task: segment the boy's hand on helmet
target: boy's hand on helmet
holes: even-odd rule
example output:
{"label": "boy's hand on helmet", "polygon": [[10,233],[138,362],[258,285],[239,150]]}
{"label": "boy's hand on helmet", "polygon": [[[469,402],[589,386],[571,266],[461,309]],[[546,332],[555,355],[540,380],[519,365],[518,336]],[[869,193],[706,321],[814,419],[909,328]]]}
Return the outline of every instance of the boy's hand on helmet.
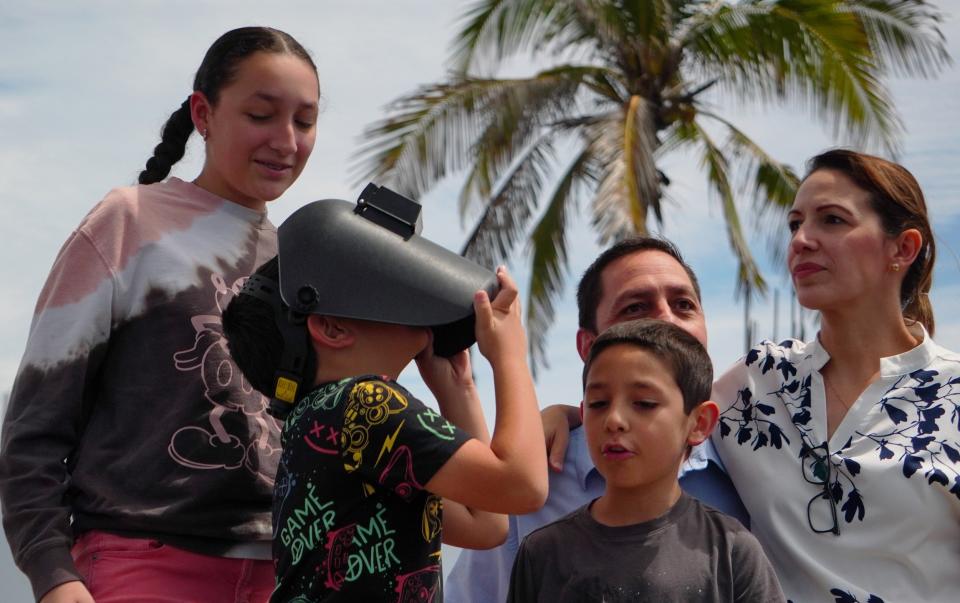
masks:
{"label": "boy's hand on helmet", "polygon": [[502,265],[497,271],[500,288],[492,302],[485,291],[478,291],[474,298],[474,306],[476,314],[476,336],[480,352],[492,362],[503,359],[517,359],[525,361],[527,342],[521,319],[517,285]]}
{"label": "boy's hand on helmet", "polygon": [[475,386],[470,361],[469,352],[464,350],[449,358],[436,356],[433,351],[432,333],[428,344],[415,358],[419,372],[424,382],[436,397],[454,391],[464,390]]}

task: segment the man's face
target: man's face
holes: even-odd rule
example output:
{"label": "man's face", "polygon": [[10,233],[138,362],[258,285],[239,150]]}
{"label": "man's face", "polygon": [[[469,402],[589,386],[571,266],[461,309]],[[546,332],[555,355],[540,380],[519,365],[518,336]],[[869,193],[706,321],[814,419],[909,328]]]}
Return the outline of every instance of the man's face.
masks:
{"label": "man's face", "polygon": [[707,335],[703,311],[687,272],[679,262],[667,253],[657,250],[643,250],[619,258],[605,267],[601,274],[602,295],[596,310],[596,333],[580,328],[577,334],[577,345],[581,358],[585,359],[594,340],[598,334],[613,324],[635,319],[646,318],[663,320],[679,326],[696,338],[706,347]]}

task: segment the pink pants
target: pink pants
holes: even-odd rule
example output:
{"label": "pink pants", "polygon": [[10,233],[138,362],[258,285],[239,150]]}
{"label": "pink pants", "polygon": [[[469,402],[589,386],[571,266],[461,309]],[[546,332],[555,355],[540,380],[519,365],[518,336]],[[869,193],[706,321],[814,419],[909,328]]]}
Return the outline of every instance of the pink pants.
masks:
{"label": "pink pants", "polygon": [[88,589],[97,603],[126,603],[134,601],[141,603],[267,603],[274,586],[273,561],[226,558],[204,555],[176,548],[151,539],[129,538],[92,530],[79,536],[72,549],[72,555]]}

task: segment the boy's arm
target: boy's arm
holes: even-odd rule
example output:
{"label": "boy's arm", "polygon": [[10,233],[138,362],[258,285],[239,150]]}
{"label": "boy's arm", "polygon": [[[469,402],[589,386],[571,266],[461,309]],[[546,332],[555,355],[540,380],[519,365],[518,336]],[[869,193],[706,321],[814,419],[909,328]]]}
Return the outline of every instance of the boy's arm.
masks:
{"label": "boy's arm", "polygon": [[[465,350],[449,359],[433,356],[431,344],[415,359],[422,378],[437,400],[441,415],[472,437],[486,444],[491,442],[483,415],[479,397],[472,375],[469,353]],[[445,497],[443,501],[443,542],[458,547],[476,549],[487,549],[500,545],[507,536],[507,516],[474,509]]]}
{"label": "boy's arm", "polygon": [[501,545],[489,550],[462,550],[444,582],[444,598],[449,603],[485,603],[493,601],[501,602],[506,600],[511,571],[521,540],[519,521],[518,516],[508,516],[508,533],[506,541]]}
{"label": "boy's arm", "polygon": [[468,440],[427,483],[426,489],[469,506],[500,513],[528,513],[541,508],[547,493],[546,454],[538,407],[531,376],[526,360],[526,339],[521,322],[516,285],[502,266],[498,271],[501,290],[492,302],[482,290],[475,297],[477,341],[481,352],[489,360],[493,370],[497,408],[494,432],[489,445],[477,439]]}
{"label": "boy's arm", "polygon": [[442,535],[443,543],[467,549],[489,549],[500,545],[506,540],[508,528],[506,515],[472,509],[460,503],[445,498],[443,500]]}

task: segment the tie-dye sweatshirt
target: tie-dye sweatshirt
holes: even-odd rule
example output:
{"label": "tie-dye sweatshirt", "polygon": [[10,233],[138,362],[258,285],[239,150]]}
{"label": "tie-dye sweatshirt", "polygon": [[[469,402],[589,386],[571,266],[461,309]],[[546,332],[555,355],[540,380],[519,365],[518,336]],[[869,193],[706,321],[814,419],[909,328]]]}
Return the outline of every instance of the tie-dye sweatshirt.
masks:
{"label": "tie-dye sweatshirt", "polygon": [[18,566],[27,574],[38,597],[59,583],[79,578],[70,554],[74,533],[94,529],[148,536],[210,553],[243,542],[270,540],[270,510],[273,480],[279,455],[278,426],[265,412],[266,400],[247,383],[228,355],[221,327],[221,312],[247,276],[276,253],[276,230],[264,214],[227,201],[173,177],[168,182],[114,190],[90,212],[60,250],[37,304],[28,341],[4,419],[0,452],[0,486],[4,527]]}

